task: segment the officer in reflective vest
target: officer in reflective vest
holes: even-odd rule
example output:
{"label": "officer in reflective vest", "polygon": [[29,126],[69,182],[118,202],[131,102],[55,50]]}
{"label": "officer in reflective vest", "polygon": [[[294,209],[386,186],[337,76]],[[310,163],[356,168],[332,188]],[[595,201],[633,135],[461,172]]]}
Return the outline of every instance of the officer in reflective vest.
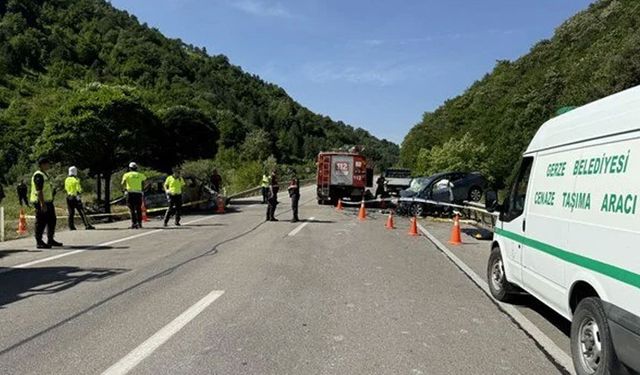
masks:
{"label": "officer in reflective vest", "polygon": [[269,177],[267,174],[263,174],[261,183],[262,197],[262,204],[266,204],[267,202],[269,187]]}
{"label": "officer in reflective vest", "polygon": [[70,230],[76,230],[74,221],[75,211],[77,210],[81,218],[86,229],[91,230],[96,229],[89,222],[84,210],[81,199],[82,189],[80,181],[77,175],[78,172],[76,166],[71,166],[68,171],[68,176],[65,180],[65,190],[67,194],[68,220],[68,223]]}
{"label": "officer in reflective vest", "polygon": [[288,192],[291,199],[292,211],[293,215],[292,222],[299,222],[298,211],[298,207],[300,195],[299,181],[294,171],[288,187]]}
{"label": "officer in reflective vest", "polygon": [[[47,172],[50,167],[50,163],[48,159],[43,157],[38,160],[38,169],[33,175],[31,181],[30,201],[34,205],[36,215],[35,236],[37,248],[44,249],[50,248],[53,246],[63,246],[62,243],[55,241],[54,237],[57,218],[56,217],[54,205],[54,190]],[[48,240],[45,244],[42,238],[46,227]]]}
{"label": "officer in reflective vest", "polygon": [[145,175],[137,171],[139,166],[134,162],[129,163],[129,171],[123,175],[122,181],[121,183],[125,191],[128,206],[130,210],[131,220],[131,229],[137,229],[142,228],[142,215],[143,193],[143,184],[146,179]]}
{"label": "officer in reflective vest", "polygon": [[164,217],[164,226],[167,226],[171,217],[175,212],[175,225],[180,226],[181,211],[182,205],[182,191],[185,184],[184,179],[180,176],[180,172],[178,169],[174,169],[173,174],[167,177],[164,183],[164,188],[167,195],[169,206]]}

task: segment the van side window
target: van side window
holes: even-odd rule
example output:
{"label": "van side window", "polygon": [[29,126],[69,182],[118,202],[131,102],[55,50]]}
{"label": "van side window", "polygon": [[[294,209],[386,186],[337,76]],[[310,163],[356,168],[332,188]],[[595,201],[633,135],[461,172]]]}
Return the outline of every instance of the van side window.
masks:
{"label": "van side window", "polygon": [[524,211],[527,190],[533,162],[533,157],[525,157],[522,161],[518,174],[515,179],[510,192],[507,203],[507,209],[504,215],[503,220],[508,222],[520,216]]}

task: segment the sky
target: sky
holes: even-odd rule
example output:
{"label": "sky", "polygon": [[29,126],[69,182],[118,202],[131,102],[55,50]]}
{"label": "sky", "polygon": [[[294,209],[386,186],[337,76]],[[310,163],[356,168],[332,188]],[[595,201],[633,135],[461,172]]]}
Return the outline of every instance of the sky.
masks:
{"label": "sky", "polygon": [[555,29],[567,19],[590,4],[593,0],[274,0],[111,0],[112,5],[135,15],[140,21],[158,29],[168,37],[181,39],[186,43],[206,48],[209,54],[223,54],[229,56],[231,63],[282,87],[297,101],[313,111],[367,130],[376,136],[400,143],[411,127],[420,121],[424,112],[434,110],[447,100],[463,93],[466,88],[492,70],[497,60],[513,60],[527,53],[532,45],[538,41],[552,36]]}

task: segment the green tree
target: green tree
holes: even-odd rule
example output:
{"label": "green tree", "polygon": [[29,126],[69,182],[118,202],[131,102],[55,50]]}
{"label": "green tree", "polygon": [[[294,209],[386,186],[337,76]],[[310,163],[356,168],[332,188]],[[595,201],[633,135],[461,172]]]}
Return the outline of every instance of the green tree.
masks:
{"label": "green tree", "polygon": [[262,129],[257,129],[250,132],[247,136],[240,149],[242,159],[246,160],[265,161],[271,154],[271,143],[269,133]]}
{"label": "green tree", "polygon": [[158,120],[152,112],[143,106],[131,90],[120,87],[93,84],[72,94],[60,108],[46,120],[44,131],[37,141],[35,151],[36,155],[49,155],[66,163],[89,169],[92,174],[101,175],[105,178],[105,210],[109,213],[110,183],[113,172],[126,166],[127,162],[134,161],[153,164],[158,153],[155,139]]}
{"label": "green tree", "polygon": [[159,116],[162,122],[164,128],[161,134],[163,140],[162,144],[163,164],[169,167],[175,166],[180,162],[187,160],[194,160],[208,158],[214,158],[217,152],[218,146],[219,132],[211,118],[199,110],[183,106],[175,106],[162,111]]}
{"label": "green tree", "polygon": [[487,158],[488,154],[488,148],[482,143],[476,142],[472,137],[467,133],[459,139],[452,138],[441,146],[434,146],[431,150],[421,149],[418,155],[416,169],[416,173],[424,175],[431,175],[439,172],[452,171],[468,172],[477,171],[485,174],[489,174],[489,166]]}

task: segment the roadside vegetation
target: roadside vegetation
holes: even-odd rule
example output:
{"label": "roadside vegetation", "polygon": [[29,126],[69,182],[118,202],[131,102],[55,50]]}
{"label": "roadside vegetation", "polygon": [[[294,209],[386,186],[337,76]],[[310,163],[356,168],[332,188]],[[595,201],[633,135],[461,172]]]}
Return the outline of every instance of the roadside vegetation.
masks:
{"label": "roadside vegetation", "polygon": [[561,25],[551,39],[538,42],[528,54],[514,61],[498,61],[493,71],[469,87],[465,93],[444,103],[439,109],[424,114],[422,121],[415,126],[405,138],[401,150],[401,163],[419,174],[427,174],[437,170],[483,171],[498,187],[503,187],[515,168],[521,154],[541,124],[573,107],[579,106],[640,84],[640,4],[634,0],[599,0]]}

